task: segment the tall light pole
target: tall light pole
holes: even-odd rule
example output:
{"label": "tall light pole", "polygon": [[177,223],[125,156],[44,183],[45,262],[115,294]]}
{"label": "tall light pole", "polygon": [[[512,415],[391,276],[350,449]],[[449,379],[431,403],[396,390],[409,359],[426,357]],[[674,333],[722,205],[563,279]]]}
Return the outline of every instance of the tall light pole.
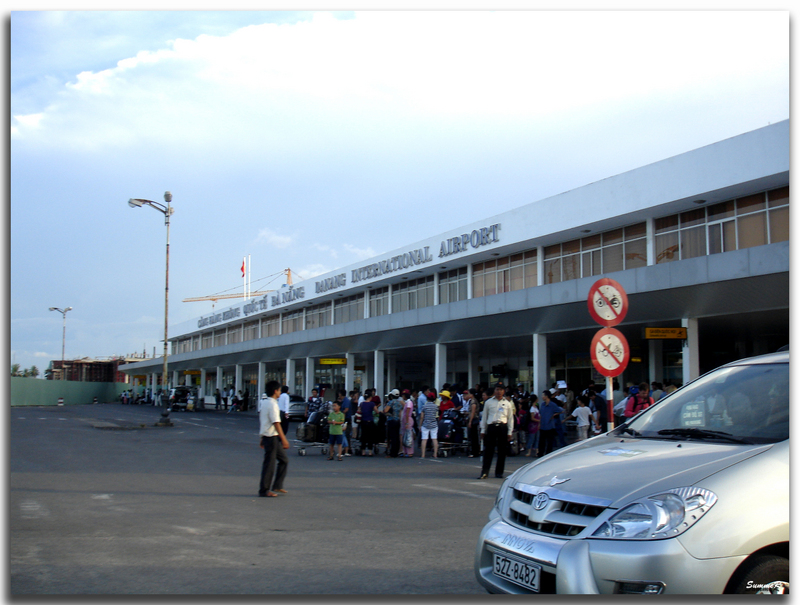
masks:
{"label": "tall light pole", "polygon": [[166,275],[165,298],[164,343],[162,382],[162,409],[161,418],[157,424],[163,426],[173,426],[169,419],[169,391],[167,387],[168,383],[168,304],[169,282],[169,239],[170,217],[174,211],[170,204],[172,199],[172,195],[168,190],[164,195],[165,205],[158,202],[142,199],[130,199],[127,204],[134,208],[141,207],[147,205],[159,211],[165,216],[166,233]]}
{"label": "tall light pole", "polygon": [[62,380],[65,380],[66,371],[65,368],[65,340],[66,318],[66,313],[72,309],[72,307],[67,307],[63,310],[59,308],[54,307],[50,307],[49,310],[52,311],[57,311],[62,313],[63,318],[62,341]]}

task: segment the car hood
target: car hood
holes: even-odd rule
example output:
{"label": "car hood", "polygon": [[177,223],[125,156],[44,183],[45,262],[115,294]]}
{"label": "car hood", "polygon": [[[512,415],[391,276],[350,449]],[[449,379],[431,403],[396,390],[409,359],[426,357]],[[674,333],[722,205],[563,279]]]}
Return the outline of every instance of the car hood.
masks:
{"label": "car hood", "polygon": [[725,468],[768,450],[773,444],[757,445],[728,444],[715,442],[659,440],[599,436],[557,451],[520,469],[512,481],[538,487],[551,486],[565,492],[608,500],[608,506],[615,508],[631,500],[669,489],[693,485]]}

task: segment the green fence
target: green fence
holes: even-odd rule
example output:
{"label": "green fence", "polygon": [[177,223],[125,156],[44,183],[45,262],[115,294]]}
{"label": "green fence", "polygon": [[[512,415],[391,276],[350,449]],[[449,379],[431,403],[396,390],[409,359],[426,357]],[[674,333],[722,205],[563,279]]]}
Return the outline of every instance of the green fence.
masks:
{"label": "green fence", "polygon": [[[64,405],[74,405],[91,404],[96,396],[98,403],[120,402],[119,394],[132,386],[124,383],[109,383],[66,381],[56,381],[30,378],[10,377],[10,401],[12,406],[41,406],[58,405],[59,398],[63,398]],[[143,387],[139,387],[137,392],[142,392]]]}

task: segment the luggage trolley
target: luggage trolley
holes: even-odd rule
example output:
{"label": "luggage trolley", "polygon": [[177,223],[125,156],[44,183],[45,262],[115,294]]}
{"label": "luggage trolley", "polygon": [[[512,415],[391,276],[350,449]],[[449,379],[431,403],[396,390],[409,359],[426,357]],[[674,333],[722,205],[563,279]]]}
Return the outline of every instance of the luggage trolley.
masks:
{"label": "luggage trolley", "polygon": [[295,444],[298,449],[298,455],[305,456],[307,448],[320,448],[323,455],[327,454],[329,449],[328,438],[329,433],[327,421],[327,413],[322,411],[312,412],[307,422],[301,423],[297,426]]}
{"label": "luggage trolley", "polygon": [[445,458],[459,452],[466,453],[469,447],[469,443],[466,437],[466,429],[460,411],[456,409],[449,409],[442,413],[442,417],[438,424],[438,449],[441,456]]}

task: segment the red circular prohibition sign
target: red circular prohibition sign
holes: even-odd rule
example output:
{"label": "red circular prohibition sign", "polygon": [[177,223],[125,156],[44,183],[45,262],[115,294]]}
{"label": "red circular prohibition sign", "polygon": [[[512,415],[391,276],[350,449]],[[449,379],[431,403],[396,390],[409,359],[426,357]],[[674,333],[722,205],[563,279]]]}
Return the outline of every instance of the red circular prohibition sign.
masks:
{"label": "red circular prohibition sign", "polygon": [[611,327],[620,323],[627,313],[628,307],[627,294],[620,284],[611,278],[602,278],[591,286],[587,300],[589,312],[593,319],[602,326]]}
{"label": "red circular prohibition sign", "polygon": [[596,333],[592,341],[590,353],[593,364],[600,374],[609,378],[619,376],[626,368],[630,360],[630,349],[626,339],[622,333],[612,328],[603,328]]}

